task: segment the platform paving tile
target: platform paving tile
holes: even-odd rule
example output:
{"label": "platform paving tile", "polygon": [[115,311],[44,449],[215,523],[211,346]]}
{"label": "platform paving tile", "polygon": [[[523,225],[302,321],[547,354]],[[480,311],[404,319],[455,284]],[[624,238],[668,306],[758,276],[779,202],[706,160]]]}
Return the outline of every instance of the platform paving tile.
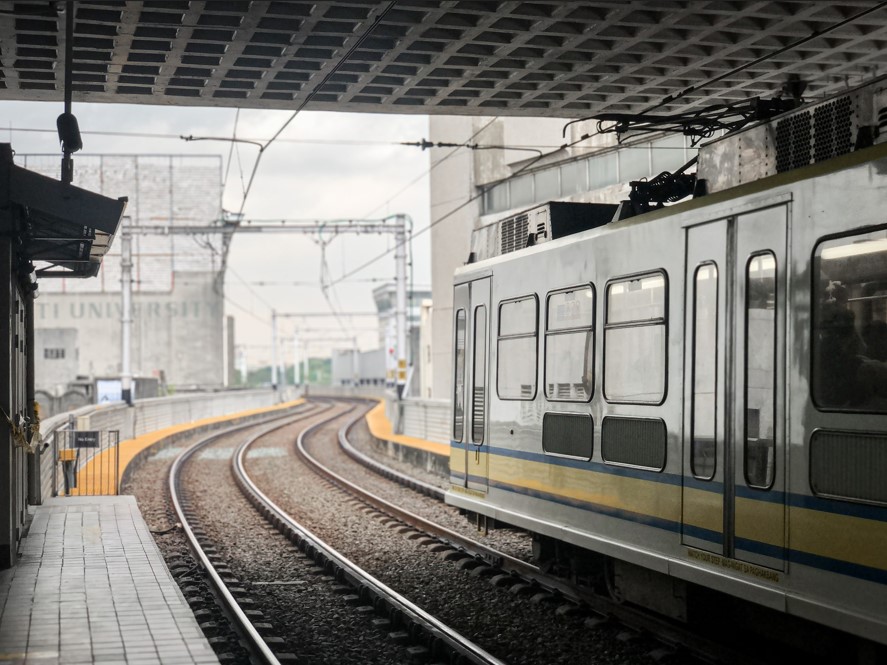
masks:
{"label": "platform paving tile", "polygon": [[35,511],[28,536],[22,542],[20,563],[12,569],[0,571],[0,663],[11,662],[27,665],[78,665],[82,663],[100,663],[104,665],[205,664],[219,663],[167,568],[132,496],[114,497],[78,497],[51,499]]}

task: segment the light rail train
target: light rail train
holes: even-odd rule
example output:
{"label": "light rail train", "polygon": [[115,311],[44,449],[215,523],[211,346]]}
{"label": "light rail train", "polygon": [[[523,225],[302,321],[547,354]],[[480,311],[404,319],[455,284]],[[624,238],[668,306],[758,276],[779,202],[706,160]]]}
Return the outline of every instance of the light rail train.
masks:
{"label": "light rail train", "polygon": [[537,227],[530,212],[477,231],[473,248],[478,259],[456,271],[454,293],[454,379],[450,503],[478,517],[531,530],[539,562],[607,586],[617,598],[644,605],[679,620],[727,620],[725,599],[744,598],[743,622],[758,616],[770,630],[791,631],[798,625],[828,626],[866,652],[887,646],[887,143],[878,143],[878,113],[887,118],[883,80],[710,142],[700,150],[697,174],[709,192],[692,200],[557,237],[555,208],[546,208],[547,222]]}

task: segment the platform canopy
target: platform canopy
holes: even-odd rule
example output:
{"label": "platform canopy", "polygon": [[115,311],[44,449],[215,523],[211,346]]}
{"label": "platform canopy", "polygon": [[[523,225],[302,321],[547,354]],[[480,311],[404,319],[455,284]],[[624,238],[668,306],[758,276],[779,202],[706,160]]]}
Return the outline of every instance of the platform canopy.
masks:
{"label": "platform canopy", "polygon": [[575,117],[602,112],[640,111],[673,94],[684,93],[674,108],[711,101],[744,99],[778,92],[791,74],[808,83],[807,95],[828,93],[876,74],[887,65],[887,3],[863,0],[817,1],[670,1],[666,0],[567,2],[544,0],[525,2],[400,0],[396,2],[276,2],[239,0],[120,2],[7,2],[0,14],[0,99],[61,101],[64,92],[65,6],[74,5],[73,80],[76,101],[321,110]]}
{"label": "platform canopy", "polygon": [[126,198],[114,199],[67,184],[17,166],[13,162],[11,145],[0,143],[0,178],[8,182],[9,198],[18,232],[22,256],[36,264],[38,277],[88,278],[96,275],[119,227],[127,202]]}

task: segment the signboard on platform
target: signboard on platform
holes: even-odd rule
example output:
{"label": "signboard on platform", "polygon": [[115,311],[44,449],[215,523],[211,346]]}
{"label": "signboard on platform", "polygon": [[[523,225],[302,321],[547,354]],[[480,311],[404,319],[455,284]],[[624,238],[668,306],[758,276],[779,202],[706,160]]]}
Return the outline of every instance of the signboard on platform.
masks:
{"label": "signboard on platform", "polygon": [[75,448],[98,448],[100,444],[100,431],[72,431],[73,444]]}

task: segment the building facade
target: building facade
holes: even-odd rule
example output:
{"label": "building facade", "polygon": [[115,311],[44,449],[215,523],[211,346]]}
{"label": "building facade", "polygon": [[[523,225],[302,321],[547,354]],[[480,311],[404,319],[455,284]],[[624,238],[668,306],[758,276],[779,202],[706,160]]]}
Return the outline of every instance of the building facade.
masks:
{"label": "building facade", "polygon": [[[123,225],[133,232],[133,314],[131,354],[133,375],[154,378],[173,388],[217,387],[226,383],[224,369],[233,339],[226,340],[223,285],[221,273],[223,246],[221,235],[165,235],[158,226],[207,226],[221,216],[221,157],[215,156],[142,155],[78,155],[75,161],[74,184],[108,196],[127,196],[129,200]],[[121,374],[121,328],[122,306],[120,242],[113,243],[95,280],[58,279],[42,286],[40,300],[34,305],[37,334],[37,389],[58,396],[73,382],[96,377],[113,377]],[[59,162],[56,156],[20,155],[15,160],[28,169],[56,178]]]}

